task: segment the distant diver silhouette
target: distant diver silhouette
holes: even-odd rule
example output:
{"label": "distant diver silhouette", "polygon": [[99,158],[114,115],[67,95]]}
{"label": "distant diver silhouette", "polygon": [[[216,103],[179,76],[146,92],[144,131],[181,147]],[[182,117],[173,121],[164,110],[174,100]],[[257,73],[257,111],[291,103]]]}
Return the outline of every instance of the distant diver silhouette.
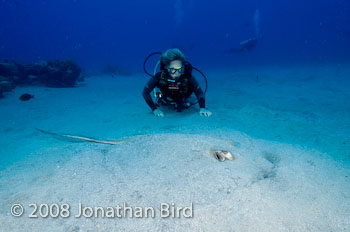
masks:
{"label": "distant diver silhouette", "polygon": [[239,48],[233,48],[229,50],[229,53],[237,53],[246,51],[250,51],[256,47],[258,40],[255,38],[251,38],[247,40],[241,42]]}

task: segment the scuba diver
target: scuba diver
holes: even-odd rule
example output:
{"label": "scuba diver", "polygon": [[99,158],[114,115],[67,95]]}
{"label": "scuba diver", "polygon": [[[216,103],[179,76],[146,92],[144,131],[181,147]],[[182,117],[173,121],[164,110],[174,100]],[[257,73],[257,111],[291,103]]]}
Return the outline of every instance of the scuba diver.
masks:
{"label": "scuba diver", "polygon": [[238,48],[233,48],[229,50],[229,53],[236,53],[246,51],[250,51],[256,47],[258,40],[255,38],[250,38],[250,39],[243,41],[240,43],[240,47]]}
{"label": "scuba diver", "polygon": [[[145,68],[145,64],[148,58],[156,53],[152,54],[146,58],[144,65],[145,72],[152,77],[145,86],[143,90],[143,96],[146,102],[152,110],[154,115],[162,118],[165,114],[158,108],[162,105],[174,105],[178,112],[179,112],[197,103],[199,104],[200,108],[199,114],[202,116],[211,116],[211,112],[205,108],[205,96],[198,82],[192,74],[192,68],[195,69],[190,63],[185,61],[185,57],[179,49],[173,48],[161,53],[160,61],[160,72],[158,72],[154,75],[148,74]],[[156,100],[154,103],[150,94],[154,89],[158,88],[160,90],[155,94]],[[197,98],[198,102],[194,102],[191,96],[194,91]]]}

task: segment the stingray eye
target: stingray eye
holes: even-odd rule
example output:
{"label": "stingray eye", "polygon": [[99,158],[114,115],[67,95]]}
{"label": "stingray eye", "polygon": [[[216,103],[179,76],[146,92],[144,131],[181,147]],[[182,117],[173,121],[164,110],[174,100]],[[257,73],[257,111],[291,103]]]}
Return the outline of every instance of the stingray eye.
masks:
{"label": "stingray eye", "polygon": [[216,158],[220,161],[224,161],[226,159],[219,153],[221,152],[216,152],[214,153],[215,157]]}
{"label": "stingray eye", "polygon": [[225,154],[227,154],[229,152],[227,151],[221,151]]}

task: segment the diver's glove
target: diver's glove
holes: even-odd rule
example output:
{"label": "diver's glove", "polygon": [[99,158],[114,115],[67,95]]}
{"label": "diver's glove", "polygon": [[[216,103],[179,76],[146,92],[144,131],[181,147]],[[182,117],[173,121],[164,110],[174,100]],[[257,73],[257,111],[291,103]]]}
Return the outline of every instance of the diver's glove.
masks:
{"label": "diver's glove", "polygon": [[153,112],[154,115],[160,117],[164,117],[164,113],[159,109],[155,109]]}
{"label": "diver's glove", "polygon": [[200,108],[199,114],[202,116],[210,117],[212,114],[210,111],[204,108]]}

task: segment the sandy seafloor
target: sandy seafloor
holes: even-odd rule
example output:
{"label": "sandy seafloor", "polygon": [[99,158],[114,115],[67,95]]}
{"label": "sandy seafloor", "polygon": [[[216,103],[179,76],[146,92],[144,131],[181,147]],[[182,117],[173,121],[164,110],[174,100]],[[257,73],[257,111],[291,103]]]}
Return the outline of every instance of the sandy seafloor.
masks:
{"label": "sandy seafloor", "polygon": [[[126,77],[94,76],[88,78],[76,88],[18,87],[0,101],[0,231],[219,231],[350,231],[350,69],[345,65],[321,66],[266,67],[206,71],[208,78],[207,107],[214,113],[211,118],[199,117],[197,107],[180,113],[165,109],[165,118],[154,117],[140,94],[148,78],[141,74]],[[132,207],[153,207],[156,212],[155,218],[74,218],[79,203],[92,207],[121,205],[125,202]],[[31,210],[29,203],[44,204],[70,204],[71,217],[66,218],[39,218],[28,218]],[[64,140],[39,132],[36,128],[64,134],[81,135],[101,139],[123,139],[125,143],[118,145],[109,145],[75,142]],[[193,204],[193,218],[161,218],[158,210],[162,202],[184,207]],[[232,152],[236,159],[232,161],[219,162],[206,153],[211,149],[224,149]],[[25,213],[20,217],[11,216],[10,209],[15,202],[25,206]],[[19,101],[18,97],[24,92],[33,93],[35,98],[26,102]]]}

